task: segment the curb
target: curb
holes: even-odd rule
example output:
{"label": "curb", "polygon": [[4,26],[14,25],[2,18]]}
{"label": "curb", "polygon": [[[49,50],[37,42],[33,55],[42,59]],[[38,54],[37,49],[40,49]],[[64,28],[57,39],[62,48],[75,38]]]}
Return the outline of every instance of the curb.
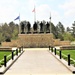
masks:
{"label": "curb", "polygon": [[68,62],[63,59],[64,58],[60,59],[58,55],[53,55],[55,54],[49,51],[50,55],[51,54],[60,62],[69,70],[74,74],[75,74],[75,67],[71,66],[73,65],[68,66]]}
{"label": "curb", "polygon": [[4,74],[14,63],[24,52],[25,51],[21,52],[18,56],[14,56],[14,60],[12,60],[12,59],[7,62],[7,67],[6,67],[2,66],[4,67],[0,68],[4,70],[0,71],[0,75]]}

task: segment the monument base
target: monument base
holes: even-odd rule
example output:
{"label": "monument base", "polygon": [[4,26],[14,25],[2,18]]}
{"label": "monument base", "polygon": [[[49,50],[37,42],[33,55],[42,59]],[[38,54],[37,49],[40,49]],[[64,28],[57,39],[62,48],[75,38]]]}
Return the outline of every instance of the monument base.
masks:
{"label": "monument base", "polygon": [[18,39],[14,40],[11,40],[11,42],[2,42],[2,47],[21,47],[22,46],[26,48],[45,48],[51,46],[59,46],[70,45],[70,41],[60,41],[60,39],[55,39],[53,38],[53,34],[51,33],[46,33],[48,34],[43,33],[39,34],[40,33],[36,34],[18,34]]}
{"label": "monument base", "polygon": [[49,34],[51,33],[47,34],[20,34],[18,35],[19,39],[19,42],[20,46],[27,47],[35,48],[36,47],[48,47],[49,45],[53,45],[53,34]]}

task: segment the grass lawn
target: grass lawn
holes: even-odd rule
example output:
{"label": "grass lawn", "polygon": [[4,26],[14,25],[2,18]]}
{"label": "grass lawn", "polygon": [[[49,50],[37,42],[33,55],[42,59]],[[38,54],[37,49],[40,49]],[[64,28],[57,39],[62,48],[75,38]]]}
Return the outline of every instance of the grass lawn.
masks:
{"label": "grass lawn", "polygon": [[[10,50],[10,52],[8,51],[0,51],[0,66],[1,68],[3,64],[4,66],[4,55],[8,56],[7,57],[6,61],[8,62],[11,58],[12,56],[11,57],[12,53]],[[16,55],[16,52],[14,50],[14,55]]]}
{"label": "grass lawn", "polygon": [[62,53],[66,55],[70,54],[71,58],[75,60],[75,50],[62,50]]}
{"label": "grass lawn", "polygon": [[[61,54],[62,52],[62,58],[64,58],[67,62],[68,60],[68,54],[70,54],[71,60],[70,58],[70,63],[74,65],[75,68],[75,50],[62,50]],[[56,52],[59,56],[59,50],[58,50]]]}
{"label": "grass lawn", "polygon": [[[62,50],[62,54],[66,55],[67,57],[68,55],[69,53],[71,57],[71,58],[75,60],[75,50]],[[59,50],[56,51],[59,56]]]}
{"label": "grass lawn", "polygon": [[12,53],[10,52],[4,51],[0,51],[0,59],[1,61],[4,57],[4,55],[8,55],[7,56],[10,54]]}

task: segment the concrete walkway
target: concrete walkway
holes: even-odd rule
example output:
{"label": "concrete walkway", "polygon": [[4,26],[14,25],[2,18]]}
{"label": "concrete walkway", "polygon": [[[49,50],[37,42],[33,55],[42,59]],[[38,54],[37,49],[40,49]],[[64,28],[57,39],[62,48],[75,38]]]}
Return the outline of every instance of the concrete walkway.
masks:
{"label": "concrete walkway", "polygon": [[56,59],[54,58],[56,57],[52,56],[48,50],[48,49],[43,50],[39,49],[41,50],[36,50],[30,49],[32,50],[28,49],[28,51],[26,48],[26,50],[21,56],[9,69],[4,75],[36,75],[37,74],[38,75],[43,74],[47,75],[47,74],[51,75],[49,74],[53,75],[52,74],[56,75],[59,74],[57,75],[62,74],[73,74],[64,66]]}

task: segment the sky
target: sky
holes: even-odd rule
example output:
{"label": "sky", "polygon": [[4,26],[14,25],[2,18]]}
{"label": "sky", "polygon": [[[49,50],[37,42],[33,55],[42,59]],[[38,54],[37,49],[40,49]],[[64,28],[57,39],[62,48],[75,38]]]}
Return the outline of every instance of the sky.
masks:
{"label": "sky", "polygon": [[30,21],[31,24],[35,23],[34,22],[34,12],[32,12],[34,8],[34,4],[35,5],[36,13],[36,20],[41,21],[43,20],[50,21],[50,12],[51,14],[51,22],[54,23],[55,27],[57,25],[59,21],[65,26],[63,27],[72,27],[73,22],[74,24],[75,18],[75,0],[1,0],[0,3],[0,23],[6,23],[4,22],[8,23],[12,21],[16,22],[14,23],[19,23],[19,22],[18,20],[14,21],[14,20],[18,15],[19,17],[19,12],[20,14],[20,20],[22,21],[27,20],[25,21]]}

